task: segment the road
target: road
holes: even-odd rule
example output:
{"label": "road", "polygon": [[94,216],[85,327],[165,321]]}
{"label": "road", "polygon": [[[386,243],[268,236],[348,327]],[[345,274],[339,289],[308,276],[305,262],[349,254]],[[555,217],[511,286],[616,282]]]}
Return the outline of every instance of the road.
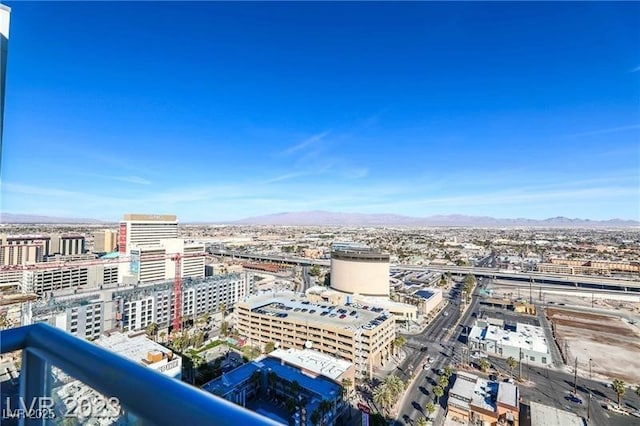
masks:
{"label": "road", "polygon": [[[533,382],[529,385],[519,385],[521,396],[525,402],[534,401],[574,413],[586,419],[587,415],[587,409],[590,408],[590,425],[600,425],[623,426],[640,424],[640,419],[630,416],[626,416],[610,412],[602,407],[608,399],[616,405],[617,397],[613,390],[607,387],[601,382],[578,377],[577,390],[582,403],[571,402],[567,397],[574,388],[574,375],[565,371],[532,366],[522,365],[522,375],[524,379]],[[621,400],[622,406],[633,409],[640,409],[640,398],[636,396],[632,389],[627,391]],[[498,371],[509,374],[505,360],[491,357],[491,361]],[[590,391],[592,396],[590,407],[588,401]],[[518,377],[518,367],[514,371],[514,376]]]}
{"label": "road", "polygon": [[[462,330],[461,324],[454,328],[456,323],[463,324],[469,322],[472,312],[476,310],[478,301],[475,291],[470,304],[462,319],[460,309],[460,295],[462,284],[456,284],[449,295],[449,306],[419,335],[406,335],[407,342],[405,346],[414,352],[408,354],[404,361],[399,367],[403,379],[407,379],[418,369],[417,377],[410,385],[405,395],[403,402],[398,411],[396,423],[401,424],[414,424],[417,418],[423,416],[422,409],[428,401],[434,402],[433,388],[438,377],[437,370],[462,359],[462,348],[465,347],[459,337]],[[427,357],[433,358],[433,362],[424,370],[423,366]],[[445,410],[442,404],[437,417],[441,418]],[[419,351],[423,347],[427,347],[425,352]],[[485,281],[480,278],[479,283]]]}

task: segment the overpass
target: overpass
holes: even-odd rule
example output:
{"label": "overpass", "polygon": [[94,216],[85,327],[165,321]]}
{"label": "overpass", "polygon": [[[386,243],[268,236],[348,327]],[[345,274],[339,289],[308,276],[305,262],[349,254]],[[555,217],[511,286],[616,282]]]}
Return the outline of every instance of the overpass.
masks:
{"label": "overpass", "polygon": [[[456,275],[463,275],[472,274],[479,277],[494,279],[500,279],[538,284],[545,284],[578,288],[589,290],[593,289],[616,291],[640,293],[640,281],[623,279],[611,277],[599,277],[580,275],[572,275],[535,272],[523,272],[499,270],[493,268],[462,266],[450,266],[444,265],[432,266],[410,265],[391,265],[391,270],[449,272]],[[330,266],[330,260],[324,259],[310,259],[292,256],[266,255],[209,248],[208,252],[215,256],[262,261],[300,266]]]}

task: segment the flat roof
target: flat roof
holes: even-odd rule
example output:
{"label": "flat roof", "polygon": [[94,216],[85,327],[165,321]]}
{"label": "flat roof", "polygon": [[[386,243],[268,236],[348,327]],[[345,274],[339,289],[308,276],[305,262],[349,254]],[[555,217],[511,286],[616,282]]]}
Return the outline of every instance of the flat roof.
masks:
{"label": "flat roof", "polygon": [[506,382],[500,382],[498,387],[497,402],[511,407],[518,407],[519,396],[518,395],[518,389],[514,384]]}
{"label": "flat roof", "polygon": [[[288,319],[292,319],[313,324],[323,325],[327,324],[351,330],[362,328],[366,330],[372,330],[385,321],[393,317],[383,309],[375,306],[372,301],[372,306],[364,306],[359,302],[360,309],[351,305],[332,305],[328,303],[313,303],[297,293],[284,291],[286,292],[267,292],[250,296],[243,302],[254,312],[263,315],[276,316],[280,314],[286,314]],[[379,322],[379,324],[372,323],[375,321]],[[339,317],[345,315],[344,319]],[[341,313],[340,310],[347,311]],[[328,313],[323,315],[323,311]],[[376,308],[377,312],[372,310]]]}
{"label": "flat roof", "polygon": [[469,335],[469,339],[480,341],[484,340],[496,342],[498,345],[515,347],[539,353],[549,353],[549,348],[543,328],[526,324],[518,323],[515,332],[493,325],[489,325],[485,327],[474,326]]}
{"label": "flat roof", "polygon": [[329,355],[316,351],[305,349],[301,350],[300,349],[278,349],[270,353],[269,356],[280,359],[288,363],[298,367],[332,379],[336,380],[350,368],[353,364],[347,361],[333,357]]}
{"label": "flat roof", "polygon": [[326,396],[335,395],[340,392],[341,385],[340,385],[325,377],[320,376],[316,377],[305,374],[300,368],[285,364],[283,365],[279,359],[268,355],[251,362],[243,365],[227,373],[223,373],[220,377],[202,386],[203,390],[223,396],[240,384],[246,380],[248,380],[255,371],[260,370],[269,372],[272,371],[278,376],[290,382],[297,381],[301,387],[309,391],[317,394],[321,397]]}
{"label": "flat roof", "polygon": [[413,295],[423,298],[427,300],[431,299],[432,297],[442,291],[434,289],[429,289],[431,290],[420,290],[412,294]]}
{"label": "flat roof", "polygon": [[484,379],[474,375],[462,372],[458,372],[453,386],[449,393],[449,397],[454,404],[467,408],[471,405],[492,412],[496,412],[495,398],[498,392],[498,383]]}
{"label": "flat roof", "polygon": [[[142,361],[144,358],[146,361],[148,352],[160,352],[166,354],[172,351],[142,335],[131,337],[125,334],[119,333],[108,336],[102,336],[94,341],[96,344],[142,365],[151,365]],[[174,359],[181,358],[174,354]]]}
{"label": "flat roof", "polygon": [[541,404],[531,400],[530,404],[531,422],[531,426],[583,426],[583,421],[581,417],[573,413],[553,407]]}

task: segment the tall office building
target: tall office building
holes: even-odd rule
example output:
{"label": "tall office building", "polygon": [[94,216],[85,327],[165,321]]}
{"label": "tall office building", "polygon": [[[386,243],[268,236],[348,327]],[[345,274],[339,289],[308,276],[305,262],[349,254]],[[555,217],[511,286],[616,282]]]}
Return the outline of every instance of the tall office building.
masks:
{"label": "tall office building", "polygon": [[2,151],[3,127],[4,117],[5,89],[7,56],[10,20],[10,15],[11,9],[5,5],[0,4],[0,154]]}
{"label": "tall office building", "polygon": [[125,214],[120,224],[118,241],[119,251],[122,255],[129,255],[130,251],[133,246],[141,246],[158,245],[162,239],[169,239],[178,238],[178,224],[176,215],[158,215],[136,214]]}

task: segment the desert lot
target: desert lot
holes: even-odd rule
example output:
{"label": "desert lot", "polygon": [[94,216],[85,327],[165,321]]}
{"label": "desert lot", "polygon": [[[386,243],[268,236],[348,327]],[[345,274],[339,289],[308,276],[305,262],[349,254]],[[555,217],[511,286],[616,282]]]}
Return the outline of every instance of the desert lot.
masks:
{"label": "desert lot", "polygon": [[616,317],[606,315],[574,311],[566,309],[547,308],[546,313],[549,320],[553,323],[555,330],[555,336],[562,352],[568,350],[569,365],[573,366],[575,358],[578,357],[578,367],[580,375],[589,376],[589,359],[592,359],[592,373],[594,378],[609,380],[613,378],[619,378],[630,384],[640,384],[640,333],[637,327]]}

